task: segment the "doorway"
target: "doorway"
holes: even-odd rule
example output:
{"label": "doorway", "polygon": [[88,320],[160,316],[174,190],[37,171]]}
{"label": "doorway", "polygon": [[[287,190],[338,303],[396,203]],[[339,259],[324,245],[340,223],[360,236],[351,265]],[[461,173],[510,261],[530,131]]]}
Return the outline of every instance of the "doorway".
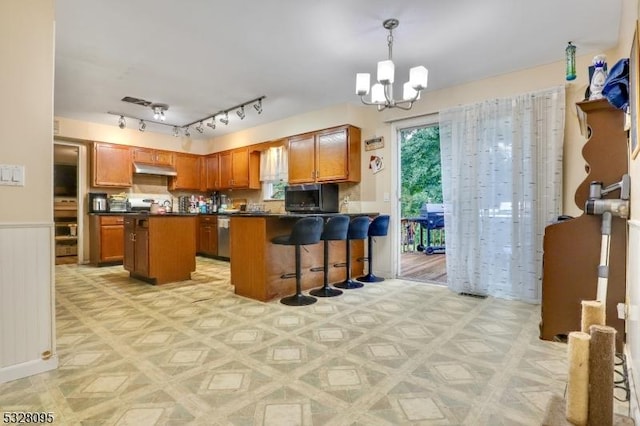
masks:
{"label": "doorway", "polygon": [[446,266],[446,245],[444,229],[444,211],[443,207],[439,128],[436,116],[417,123],[409,123],[397,126],[397,136],[399,151],[399,181],[400,247],[400,261],[398,265],[398,278],[442,284],[447,283]]}
{"label": "doorway", "polygon": [[84,145],[55,141],[54,145],[53,166],[54,177],[53,182],[53,195],[54,200],[53,211],[55,234],[55,265],[83,263],[83,227],[82,212],[80,200],[84,189],[84,184],[81,178],[84,166],[80,160],[84,152]]}

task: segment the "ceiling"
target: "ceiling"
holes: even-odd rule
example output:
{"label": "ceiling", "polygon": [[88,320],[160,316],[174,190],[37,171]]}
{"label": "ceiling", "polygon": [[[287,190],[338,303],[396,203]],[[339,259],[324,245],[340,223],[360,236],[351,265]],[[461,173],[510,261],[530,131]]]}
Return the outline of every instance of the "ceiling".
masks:
{"label": "ceiling", "polygon": [[[398,94],[411,66],[424,65],[429,69],[429,85],[423,97],[430,91],[534,66],[564,60],[564,51],[569,39],[576,45],[578,55],[601,53],[617,44],[622,0],[394,0],[274,0],[256,1],[182,0],[56,0],[55,116],[116,126],[118,117],[106,113],[110,111],[152,120],[151,108],[121,102],[122,97],[129,96],[169,105],[166,123],[184,125],[261,96],[266,96],[260,116],[249,104],[244,121],[231,113],[229,126],[218,123],[216,130],[206,129],[202,136],[191,130],[193,138],[213,137],[341,103],[360,104],[355,92],[355,73],[369,71],[374,79],[377,61],[387,59],[387,33],[381,22],[391,17],[399,19],[400,25],[394,32],[393,58],[396,65],[396,90]],[[171,134],[172,128],[150,123],[146,130]],[[127,126],[137,128],[136,120],[128,120]]]}

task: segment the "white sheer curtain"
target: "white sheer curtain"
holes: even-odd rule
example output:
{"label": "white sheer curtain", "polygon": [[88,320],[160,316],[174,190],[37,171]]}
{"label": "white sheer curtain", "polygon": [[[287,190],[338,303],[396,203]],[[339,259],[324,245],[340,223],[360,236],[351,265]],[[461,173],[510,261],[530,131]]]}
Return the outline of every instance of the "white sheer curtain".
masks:
{"label": "white sheer curtain", "polygon": [[539,303],[541,297],[540,280],[542,269],[542,245],[545,226],[553,221],[561,211],[562,181],[562,160],[565,108],[565,94],[563,86],[538,92],[457,107],[441,112],[439,117],[442,164],[443,197],[445,205],[445,225],[448,286],[454,291]]}
{"label": "white sheer curtain", "polygon": [[260,161],[260,181],[267,182],[271,182],[288,181],[288,165],[286,151],[283,147],[273,147],[261,152]]}

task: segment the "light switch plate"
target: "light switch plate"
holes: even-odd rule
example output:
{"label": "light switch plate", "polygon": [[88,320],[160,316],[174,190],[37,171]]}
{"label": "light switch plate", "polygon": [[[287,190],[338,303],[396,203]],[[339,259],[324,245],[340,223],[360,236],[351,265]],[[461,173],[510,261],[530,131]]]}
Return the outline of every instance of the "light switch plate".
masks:
{"label": "light switch plate", "polygon": [[7,186],[24,186],[25,176],[25,166],[21,165],[0,165],[0,185]]}

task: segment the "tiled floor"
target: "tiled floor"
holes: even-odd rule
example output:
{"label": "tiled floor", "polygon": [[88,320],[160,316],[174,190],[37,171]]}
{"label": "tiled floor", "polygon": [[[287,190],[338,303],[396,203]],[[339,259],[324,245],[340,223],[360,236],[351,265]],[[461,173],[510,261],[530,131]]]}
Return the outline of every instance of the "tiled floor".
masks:
{"label": "tiled floor", "polygon": [[56,267],[57,345],[61,366],[55,371],[0,385],[0,411],[54,411],[57,424],[204,425],[539,425],[550,394],[564,392],[566,373],[566,345],[538,340],[539,306],[494,299],[478,299],[455,295],[443,287],[396,279],[374,284],[304,307],[288,307],[275,302],[265,304],[233,295],[227,263],[201,258],[191,281],[155,287],[129,278],[121,266],[99,268],[63,264]]}

